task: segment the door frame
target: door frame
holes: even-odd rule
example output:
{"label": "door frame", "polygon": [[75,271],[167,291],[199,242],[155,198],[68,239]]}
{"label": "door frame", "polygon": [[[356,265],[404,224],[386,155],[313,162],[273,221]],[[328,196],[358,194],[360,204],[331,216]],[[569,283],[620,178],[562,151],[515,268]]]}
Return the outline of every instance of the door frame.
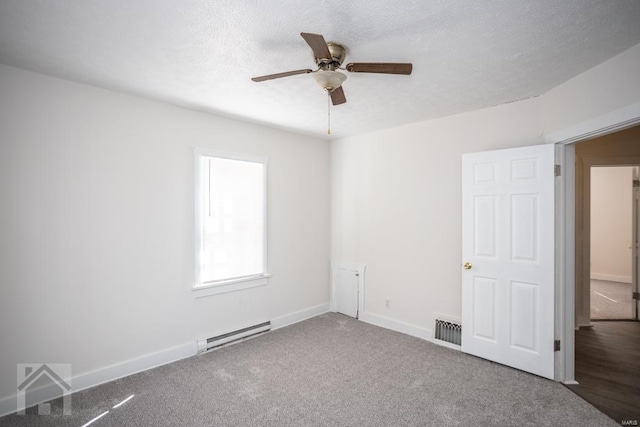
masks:
{"label": "door frame", "polygon": [[561,347],[555,356],[555,380],[568,384],[578,384],[575,380],[575,206],[575,144],[584,141],[626,129],[640,124],[640,102],[612,112],[545,135],[545,142],[556,144],[556,161],[562,170],[556,182],[556,290],[555,319],[556,339],[561,340]]}
{"label": "door frame", "polygon": [[[633,171],[633,175],[634,185],[632,189],[632,291],[636,293],[640,292],[640,276],[639,278],[640,262],[639,258],[640,254],[640,249],[639,245],[640,237],[640,188],[635,186],[635,182],[640,182],[640,167],[636,166]],[[638,321],[640,317],[639,308],[640,301],[636,299],[632,311],[634,319]]]}

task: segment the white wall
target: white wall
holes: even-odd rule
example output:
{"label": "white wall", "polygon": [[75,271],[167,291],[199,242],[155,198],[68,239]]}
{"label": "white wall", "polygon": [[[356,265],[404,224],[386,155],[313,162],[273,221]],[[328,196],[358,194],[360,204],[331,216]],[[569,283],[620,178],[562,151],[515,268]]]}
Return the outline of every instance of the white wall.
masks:
{"label": "white wall", "polygon": [[[585,128],[585,122],[604,123],[616,119],[618,111],[640,106],[640,44],[539,97],[477,111],[343,139],[332,143],[331,153],[332,201],[332,259],[366,264],[364,311],[378,323],[424,336],[430,336],[434,312],[459,317],[461,308],[461,208],[460,159],[462,153],[543,143],[549,134],[572,134],[572,128]],[[391,299],[391,307],[387,309],[384,302]]]}
{"label": "white wall", "polygon": [[[132,369],[194,354],[196,339],[269,318],[281,324],[329,308],[329,146],[325,141],[200,113],[40,75],[0,65],[0,248],[0,413],[15,409],[16,364],[41,362],[72,363],[75,389]],[[270,286],[195,300],[191,290],[194,280],[193,146],[207,147],[268,157],[269,264],[272,275]]]}
{"label": "white wall", "polygon": [[[530,100],[344,139],[332,143],[331,164],[333,216],[332,221],[332,259],[367,264],[365,283],[365,314],[390,318],[423,330],[423,337],[430,334],[432,319],[435,312],[459,317],[461,313],[461,153],[541,143],[542,122],[539,97]],[[386,308],[384,300],[391,300],[390,308]]]}
{"label": "white wall", "polygon": [[591,279],[608,280],[630,283],[632,279],[632,259],[630,246],[632,239],[632,193],[633,167],[591,167]]}
{"label": "white wall", "polygon": [[613,58],[583,73],[547,92],[543,97],[543,106],[545,118],[545,133],[552,133],[581,124],[583,122],[632,106],[637,105],[640,101],[640,85],[637,80],[640,73],[640,43]]}

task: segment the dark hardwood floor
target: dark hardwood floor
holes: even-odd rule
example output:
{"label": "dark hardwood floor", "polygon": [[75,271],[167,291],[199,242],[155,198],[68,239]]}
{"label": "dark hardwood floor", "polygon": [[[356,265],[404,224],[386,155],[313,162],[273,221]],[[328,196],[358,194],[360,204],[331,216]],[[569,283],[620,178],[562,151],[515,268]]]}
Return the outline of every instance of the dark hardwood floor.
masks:
{"label": "dark hardwood floor", "polygon": [[568,385],[570,389],[619,423],[626,421],[637,421],[637,424],[631,423],[627,425],[640,425],[640,322],[634,321],[597,321],[592,328],[581,329],[575,333],[576,356],[575,365],[575,377],[579,385]]}

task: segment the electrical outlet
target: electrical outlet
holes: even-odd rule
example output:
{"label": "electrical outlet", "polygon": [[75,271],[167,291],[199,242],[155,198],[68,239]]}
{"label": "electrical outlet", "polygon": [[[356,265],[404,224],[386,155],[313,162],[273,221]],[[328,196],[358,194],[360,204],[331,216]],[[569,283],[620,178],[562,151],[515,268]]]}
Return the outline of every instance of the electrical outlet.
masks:
{"label": "electrical outlet", "polygon": [[391,300],[387,299],[386,301],[385,299],[385,305],[387,309],[390,309],[391,304]]}

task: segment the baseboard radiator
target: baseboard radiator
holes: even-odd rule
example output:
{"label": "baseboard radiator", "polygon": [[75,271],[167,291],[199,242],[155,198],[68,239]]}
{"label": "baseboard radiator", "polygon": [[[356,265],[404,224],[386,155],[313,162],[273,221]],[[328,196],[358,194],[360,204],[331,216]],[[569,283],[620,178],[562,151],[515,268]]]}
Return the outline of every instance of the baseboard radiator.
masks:
{"label": "baseboard radiator", "polygon": [[457,346],[461,346],[461,331],[462,327],[460,321],[453,320],[449,318],[443,318],[435,317],[434,334],[434,339],[440,341],[451,344]]}
{"label": "baseboard radiator", "polygon": [[263,323],[258,324],[230,332],[213,337],[201,339],[197,341],[198,353],[203,353],[228,344],[259,334],[269,331],[271,328],[271,322],[268,321]]}

